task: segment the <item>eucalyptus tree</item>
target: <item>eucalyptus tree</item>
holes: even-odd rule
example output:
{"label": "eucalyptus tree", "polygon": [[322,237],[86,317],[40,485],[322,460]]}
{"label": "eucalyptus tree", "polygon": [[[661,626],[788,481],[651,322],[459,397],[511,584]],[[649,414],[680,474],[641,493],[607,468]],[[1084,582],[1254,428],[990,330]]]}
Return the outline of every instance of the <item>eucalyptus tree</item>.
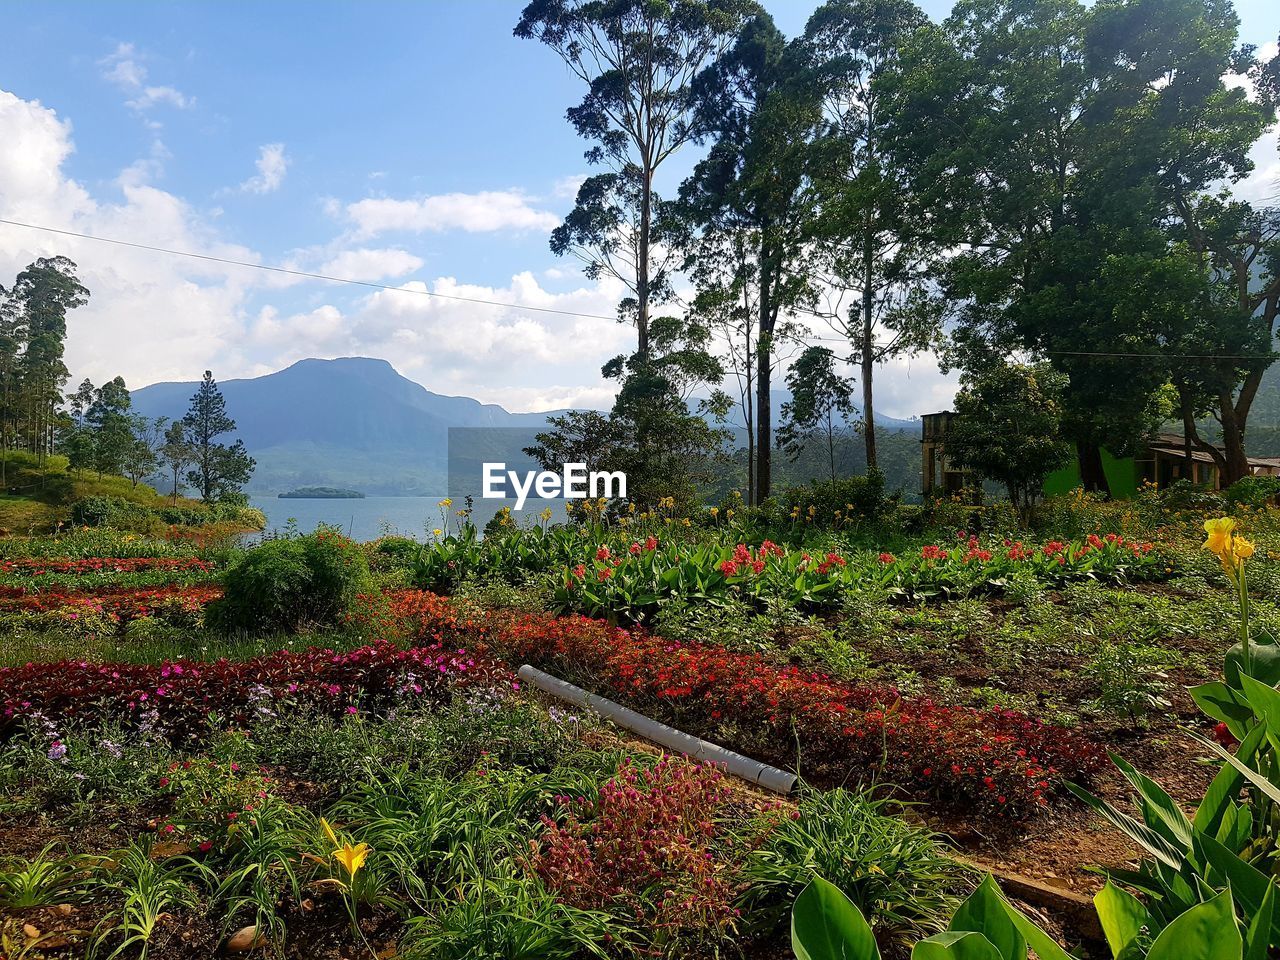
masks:
{"label": "eucalyptus tree", "polygon": [[681,188],[674,211],[687,228],[680,244],[686,253],[684,265],[696,288],[691,313],[725,333],[731,361],[740,375],[740,399],[750,447],[748,484],[749,502],[758,503],[770,495],[773,438],[771,386],[778,362],[778,342],[795,337],[794,311],[813,305],[812,248],[815,210],[808,172],[810,143],[819,118],[817,92],[796,44],[789,44],[766,13],[748,19],[732,48],[698,79],[699,125],[712,140],[707,154]]}
{"label": "eucalyptus tree", "polygon": [[10,295],[21,315],[22,352],[16,361],[20,409],[17,413],[26,448],[42,458],[51,451],[57,412],[63,400],[61,390],[69,375],[64,360],[64,346],[67,333],[66,318],[68,311],[88,303],[89,291],[77,280],[75,263],[64,256],[39,258],[18,274]]}
{"label": "eucalyptus tree", "polygon": [[814,221],[829,298],[825,316],[850,346],[850,358],[860,369],[867,468],[877,467],[874,390],[874,366],[892,356],[919,352],[935,340],[941,317],[930,291],[929,277],[946,245],[937,221],[912,185],[908,155],[897,150],[890,134],[897,106],[885,92],[885,86],[914,65],[904,62],[900,52],[931,22],[911,0],[832,0],[815,10],[806,27],[803,44],[822,96],[823,129],[812,145],[814,179],[821,215]]}
{"label": "eucalyptus tree", "polygon": [[609,169],[585,180],[578,191],[575,208],[552,234],[551,246],[556,255],[573,254],[584,260],[588,277],[610,276],[622,282],[632,295],[619,307],[620,319],[630,320],[637,327],[637,354],[641,365],[649,359],[651,309],[670,293],[671,254],[661,242],[655,179],[666,161],[697,137],[695,80],[732,42],[746,14],[755,8],[751,0],[533,0],[524,9],[515,30],[516,37],[537,39],[556,51],[588,89],[580,103],[568,109],[567,118],[579,135],[594,143],[585,155],[589,163]]}

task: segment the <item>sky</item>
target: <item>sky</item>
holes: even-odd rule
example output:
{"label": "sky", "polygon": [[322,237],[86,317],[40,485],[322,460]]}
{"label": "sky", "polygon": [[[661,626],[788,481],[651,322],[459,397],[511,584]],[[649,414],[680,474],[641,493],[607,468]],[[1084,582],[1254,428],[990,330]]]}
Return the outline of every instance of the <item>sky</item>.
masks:
{"label": "sky", "polygon": [[[552,255],[547,235],[569,209],[577,183],[591,170],[563,112],[583,95],[580,84],[548,48],[511,36],[522,4],[503,0],[275,0],[269,3],[5,0],[0,29],[0,218],[196,253],[464,297],[611,317],[622,290],[584,277],[577,261]],[[437,393],[472,396],[516,411],[610,405],[614,388],[598,373],[602,362],[633,347],[634,331],[609,319],[563,316],[296,278],[0,225],[0,284],[38,256],[67,255],[77,263],[92,300],[70,316],[67,357],[73,383],[122,375],[133,389],[155,381],[197,379],[205,368],[220,379],[262,375],[305,357],[375,356]],[[948,406],[955,386],[927,355],[889,362],[879,371],[876,389],[879,412],[904,418]],[[1242,39],[1273,53],[1280,28],[1280,5],[1271,0],[1238,0]],[[1275,129],[1255,149],[1258,170],[1242,190],[1260,198],[1280,180]],[[786,35],[800,33],[816,0],[765,0]],[[922,7],[937,20],[946,15],[947,0],[927,0]],[[672,173],[687,169],[696,155],[680,155]]]}

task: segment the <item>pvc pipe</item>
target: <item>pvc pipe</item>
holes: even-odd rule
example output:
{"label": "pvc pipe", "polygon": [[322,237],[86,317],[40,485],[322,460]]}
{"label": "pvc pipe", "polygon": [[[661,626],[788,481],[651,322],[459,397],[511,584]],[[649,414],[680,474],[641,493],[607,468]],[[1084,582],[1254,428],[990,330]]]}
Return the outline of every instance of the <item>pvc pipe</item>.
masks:
{"label": "pvc pipe", "polygon": [[735,776],[782,795],[789,794],[798,780],[795,775],[760,762],[661,723],[608,699],[596,695],[526,664],[519,668],[518,676],[545,692],[582,708],[593,710],[620,726],[638,734],[646,739],[692,759],[717,765]]}

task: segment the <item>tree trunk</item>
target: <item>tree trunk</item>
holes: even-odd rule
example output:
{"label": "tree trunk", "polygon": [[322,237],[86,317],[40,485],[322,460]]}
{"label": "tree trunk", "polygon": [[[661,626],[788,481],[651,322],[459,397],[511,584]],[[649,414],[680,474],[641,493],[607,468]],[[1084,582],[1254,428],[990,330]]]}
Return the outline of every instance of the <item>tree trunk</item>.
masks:
{"label": "tree trunk", "polygon": [[1099,492],[1110,495],[1110,490],[1103,466],[1100,446],[1095,443],[1089,443],[1077,441],[1077,453],[1082,485],[1087,492]]}
{"label": "tree trunk", "polygon": [[1220,398],[1223,448],[1225,460],[1221,466],[1219,480],[1221,489],[1225,489],[1240,480],[1250,475],[1251,471],[1244,445],[1244,431],[1247,415],[1247,405],[1243,417],[1238,411],[1230,392],[1223,392]]}
{"label": "tree trunk", "polygon": [[643,176],[643,191],[641,211],[640,234],[637,253],[637,317],[638,353],[642,362],[649,360],[649,327],[650,245],[652,210],[651,196],[652,192],[652,169],[645,169]]}
{"label": "tree trunk", "polygon": [[757,366],[756,381],[756,491],[757,505],[769,497],[771,492],[771,449],[772,445],[770,364],[771,358],[771,335],[762,331],[756,355]]}
{"label": "tree trunk", "polygon": [[874,422],[873,377],[875,357],[873,299],[871,276],[874,265],[874,253],[869,223],[865,231],[863,289],[862,293],[861,364],[862,390],[866,467],[868,472],[878,467]]}

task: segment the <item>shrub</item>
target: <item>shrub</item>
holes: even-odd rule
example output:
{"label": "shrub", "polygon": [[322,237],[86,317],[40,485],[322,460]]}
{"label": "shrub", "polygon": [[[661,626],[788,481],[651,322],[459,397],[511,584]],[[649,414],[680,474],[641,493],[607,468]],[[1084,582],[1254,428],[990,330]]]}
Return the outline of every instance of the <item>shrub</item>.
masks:
{"label": "shrub", "polygon": [[885,477],[879,471],[874,469],[864,475],[817,481],[784,489],[779,499],[780,522],[811,520],[817,526],[844,526],[865,521],[885,521],[896,510],[898,497],[886,495]]}
{"label": "shrub", "polygon": [[931,832],[901,819],[902,805],[839,787],[828,791],[805,790],[794,816],[780,818],[767,813],[765,840],[754,848],[743,871],[750,884],[745,898],[746,913],[769,929],[814,876],[820,876],[839,886],[868,917],[884,941],[912,942],[917,937],[942,930],[958,903],[957,894],[965,887],[966,870],[945,854],[946,850]]}
{"label": "shrub", "polygon": [[1239,480],[1224,492],[1225,499],[1234,504],[1244,505],[1254,508],[1259,508],[1275,503],[1280,495],[1280,477],[1270,476],[1250,476]]}
{"label": "shrub", "polygon": [[680,957],[676,944],[716,943],[735,928],[738,912],[734,904],[736,865],[723,859],[722,823],[730,792],[719,769],[664,758],[652,769],[638,769],[627,761],[591,800],[562,798],[562,822],[544,817],[545,832],[533,849],[531,867],[560,901],[580,910],[609,912],[620,925],[635,924],[637,932]]}
{"label": "shrub", "polygon": [[323,528],[310,535],[270,540],[245,554],[226,571],[223,598],[210,605],[206,613],[206,624],[225,633],[299,632],[305,626],[332,626],[342,622],[354,612],[358,596],[373,587],[367,560],[358,545],[335,531]]}

